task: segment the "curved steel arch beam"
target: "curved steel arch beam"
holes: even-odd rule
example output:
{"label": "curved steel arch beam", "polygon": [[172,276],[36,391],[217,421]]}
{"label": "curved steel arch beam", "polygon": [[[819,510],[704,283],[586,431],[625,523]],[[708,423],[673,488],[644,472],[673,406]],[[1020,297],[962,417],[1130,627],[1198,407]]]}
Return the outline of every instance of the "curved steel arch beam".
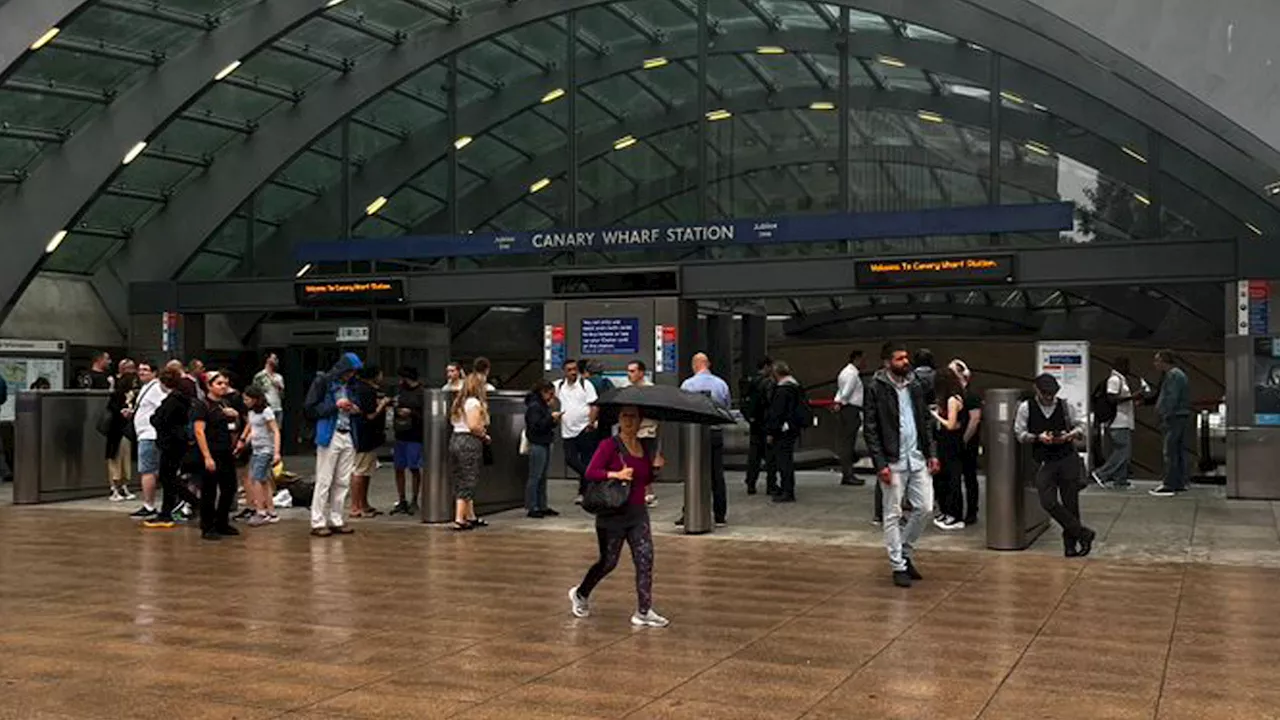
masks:
{"label": "curved steel arch beam", "polygon": [[29,50],[31,45],[52,27],[59,26],[93,0],[9,0],[0,4],[0,80],[4,79]]}
{"label": "curved steel arch beam", "polygon": [[[113,274],[123,281],[175,276],[191,254],[173,244],[173,238],[191,234],[206,238],[256,189],[281,167],[342,118],[418,70],[456,50],[500,32],[577,9],[605,4],[610,0],[557,0],[553,4],[526,0],[508,8],[476,16],[443,31],[419,35],[378,62],[357,68],[348,78],[311,92],[303,111],[277,114],[270,122],[272,132],[262,132],[238,149],[223,155],[206,176],[193,183],[143,229],[158,223],[155,233],[145,232],[147,238],[159,237],[164,244],[140,243],[138,237],[99,276],[108,281]],[[1222,156],[1222,161],[1247,188],[1262,174],[1247,152],[1205,132],[1204,127],[1183,116],[1171,117],[1167,107],[1142,86],[1112,74],[1104,67],[1081,62],[1070,47],[1088,38],[1081,30],[1058,28],[1050,36],[1033,23],[1049,17],[1047,11],[1025,8],[1026,12],[1010,19],[981,6],[989,0],[958,4],[951,0],[918,0],[909,4],[894,0],[837,0],[837,4],[888,14],[913,23],[933,27],[1010,56],[1050,75],[1058,76],[1205,157]],[[1114,52],[1106,60],[1116,65],[1133,62]],[[1267,157],[1260,141],[1252,156]]]}
{"label": "curved steel arch beam", "polygon": [[138,141],[150,141],[176,115],[193,102],[221,69],[233,61],[241,60],[324,8],[321,0],[274,0],[255,4],[224,25],[208,32],[127,90],[33,169],[30,176],[0,203],[0,217],[6,218],[7,262],[0,266],[0,300],[5,303],[2,315],[7,312],[44,260],[46,246],[57,231],[69,228],[86,206],[122,168],[121,160]]}

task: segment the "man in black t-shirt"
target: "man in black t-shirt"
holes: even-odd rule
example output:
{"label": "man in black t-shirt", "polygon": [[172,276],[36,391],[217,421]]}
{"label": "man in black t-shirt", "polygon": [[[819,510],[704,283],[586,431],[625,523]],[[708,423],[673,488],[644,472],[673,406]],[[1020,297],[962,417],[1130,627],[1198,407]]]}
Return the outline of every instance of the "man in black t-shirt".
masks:
{"label": "man in black t-shirt", "polygon": [[382,373],[375,365],[367,365],[358,371],[357,378],[352,384],[352,401],[359,411],[351,416],[355,424],[356,451],[355,464],[352,476],[352,517],[375,517],[381,513],[370,505],[368,500],[369,486],[377,467],[377,453],[386,441],[386,411],[390,402],[381,389]]}
{"label": "man in black t-shirt", "polygon": [[109,353],[102,351],[95,351],[91,358],[91,368],[81,379],[81,385],[84,389],[103,390],[111,390],[114,386],[114,379],[110,373],[111,359]]}
{"label": "man in black t-shirt", "polygon": [[[399,500],[389,514],[417,514],[419,492],[422,482],[424,427],[425,390],[420,381],[417,369],[406,365],[399,370],[400,386],[396,400],[393,424],[395,435],[394,457],[395,481]],[[406,471],[413,475],[412,500],[407,501],[405,487]]]}

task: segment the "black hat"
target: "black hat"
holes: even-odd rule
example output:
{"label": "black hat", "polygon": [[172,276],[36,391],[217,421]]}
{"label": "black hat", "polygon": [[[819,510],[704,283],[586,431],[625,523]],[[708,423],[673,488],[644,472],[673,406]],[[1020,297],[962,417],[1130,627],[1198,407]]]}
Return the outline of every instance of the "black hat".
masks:
{"label": "black hat", "polygon": [[1034,379],[1033,384],[1036,390],[1042,393],[1050,395],[1055,394],[1059,391],[1060,387],[1058,380],[1052,374],[1046,373],[1042,373]]}

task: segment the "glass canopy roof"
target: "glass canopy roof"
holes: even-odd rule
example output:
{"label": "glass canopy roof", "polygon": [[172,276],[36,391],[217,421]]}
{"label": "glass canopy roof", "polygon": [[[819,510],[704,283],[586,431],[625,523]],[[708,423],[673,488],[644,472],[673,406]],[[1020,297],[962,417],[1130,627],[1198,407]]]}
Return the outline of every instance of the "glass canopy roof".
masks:
{"label": "glass canopy roof", "polygon": [[[321,219],[339,216],[346,157],[351,171],[351,234],[358,237],[691,219],[701,203],[690,195],[702,156],[708,164],[709,214],[749,216],[840,210],[885,210],[1070,200],[1081,210],[1077,229],[1060,240],[1148,237],[1158,228],[1184,235],[1240,234],[1279,224],[1273,208],[1212,168],[1209,179],[1148,170],[1148,158],[1188,152],[1048,76],[1000,91],[1000,188],[992,188],[991,52],[943,32],[857,9],[847,10],[847,38],[840,5],[798,0],[708,0],[710,39],[706,69],[707,116],[699,114],[698,7],[694,0],[621,0],[509,29],[428,64],[324,132],[247,197],[184,267],[182,278],[208,279],[233,274],[246,258],[298,240],[343,236],[344,227]],[[85,206],[43,269],[93,274],[176,197],[269,123],[307,107],[308,97],[342,82],[351,69],[381,63],[405,50],[407,39],[453,24],[462,26],[506,3],[493,0],[329,0],[324,7],[222,72]],[[94,0],[0,83],[0,200],[127,89],[150,78],[187,48],[257,4],[256,0]],[[1036,78],[1036,72],[1004,57],[1006,78]],[[572,174],[579,181],[577,198],[567,191]]]}

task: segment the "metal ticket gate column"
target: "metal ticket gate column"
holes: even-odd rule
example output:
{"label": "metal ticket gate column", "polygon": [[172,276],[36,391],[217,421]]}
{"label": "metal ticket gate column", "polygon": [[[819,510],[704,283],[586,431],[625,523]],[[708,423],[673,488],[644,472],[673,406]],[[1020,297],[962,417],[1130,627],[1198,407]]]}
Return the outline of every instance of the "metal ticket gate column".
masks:
{"label": "metal ticket gate column", "polygon": [[712,472],[711,455],[711,430],[708,426],[689,424],[684,424],[679,427],[684,449],[682,473],[684,477],[684,533],[689,534],[705,534],[713,529],[711,479]]}
{"label": "metal ticket gate column", "polygon": [[1030,546],[1048,526],[1048,517],[1040,505],[1034,485],[1034,466],[1028,462],[1029,453],[1018,443],[1014,433],[1014,418],[1024,392],[1014,389],[993,389],[986,392],[983,413],[983,445],[986,464],[986,509],[987,547],[994,550],[1023,550]]}
{"label": "metal ticket gate column", "polygon": [[438,389],[428,389],[424,408],[424,431],[423,448],[424,462],[421,493],[421,520],[426,523],[444,523],[454,520],[455,509],[453,488],[448,473],[448,443],[452,430],[449,418],[452,394]]}

